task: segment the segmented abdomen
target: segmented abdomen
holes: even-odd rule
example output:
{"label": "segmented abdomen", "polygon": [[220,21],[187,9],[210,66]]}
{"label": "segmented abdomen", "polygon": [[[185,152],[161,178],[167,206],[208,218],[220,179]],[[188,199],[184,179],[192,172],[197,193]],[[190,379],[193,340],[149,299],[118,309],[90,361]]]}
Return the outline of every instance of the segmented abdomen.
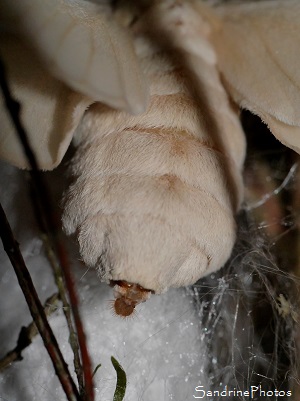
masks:
{"label": "segmented abdomen", "polygon": [[131,116],[100,104],[93,105],[85,116],[76,136],[78,148],[72,169],[77,179],[68,192],[64,218],[65,229],[69,233],[77,231],[82,257],[87,264],[98,267],[102,280],[123,280],[134,283],[159,293],[168,288],[191,284],[204,275],[219,268],[229,257],[235,238],[234,212],[238,209],[242,196],[241,169],[244,156],[244,138],[235,111],[231,109],[230,103],[221,84],[215,67],[204,60],[198,61],[204,81],[194,80],[186,67],[163,49],[155,46],[142,37],[136,40],[136,47],[150,83],[151,98],[147,112],[139,116]]}

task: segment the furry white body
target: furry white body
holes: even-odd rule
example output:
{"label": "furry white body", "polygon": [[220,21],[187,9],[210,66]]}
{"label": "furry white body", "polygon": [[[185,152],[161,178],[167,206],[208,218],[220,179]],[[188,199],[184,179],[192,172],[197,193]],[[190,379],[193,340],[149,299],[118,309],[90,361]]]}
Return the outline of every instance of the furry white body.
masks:
{"label": "furry white body", "polygon": [[88,265],[97,267],[101,278],[107,280],[123,280],[138,284],[159,294],[170,287],[177,287],[192,284],[201,277],[221,267],[229,257],[235,238],[235,225],[234,216],[242,197],[242,185],[241,172],[245,150],[245,140],[236,112],[232,109],[226,93],[221,85],[215,64],[206,61],[205,54],[198,57],[204,79],[195,86],[187,68],[174,55],[171,48],[156,45],[150,40],[151,32],[146,35],[140,32],[135,34],[136,50],[150,86],[150,104],[146,113],[139,116],[132,116],[100,104],[93,105],[86,113],[75,135],[75,140],[78,147],[72,169],[73,174],[78,177],[68,192],[63,222],[68,235],[77,231],[82,258]]}
{"label": "furry white body", "polygon": [[[140,2],[141,18],[124,29],[114,18],[110,7],[99,6],[83,0],[54,0],[50,3],[39,0],[0,0],[0,14],[10,28],[20,27],[22,35],[36,52],[45,69],[44,74],[28,48],[25,75],[14,61],[16,57],[7,57],[8,70],[14,95],[27,105],[22,110],[33,148],[43,169],[50,169],[59,164],[76,129],[75,141],[79,149],[73,163],[73,173],[78,177],[68,192],[64,220],[67,233],[77,233],[83,260],[89,265],[96,266],[102,280],[127,281],[159,293],[170,287],[191,284],[201,277],[221,267],[230,254],[235,237],[234,215],[241,202],[243,190],[241,173],[245,152],[245,140],[237,117],[237,104],[259,114],[279,140],[299,153],[300,145],[298,42],[300,7],[299,0],[278,0],[208,8],[199,0]],[[15,135],[2,129],[0,133],[0,156],[21,167],[28,167]],[[61,93],[68,93],[64,98],[66,114],[61,113]],[[41,92],[36,90],[36,74],[31,73],[38,70]],[[0,109],[0,120],[7,118],[4,111]],[[8,46],[8,52],[13,53],[17,47]],[[148,90],[151,100],[147,108]],[[3,126],[11,130],[11,122]],[[86,113],[86,106],[93,104]]]}

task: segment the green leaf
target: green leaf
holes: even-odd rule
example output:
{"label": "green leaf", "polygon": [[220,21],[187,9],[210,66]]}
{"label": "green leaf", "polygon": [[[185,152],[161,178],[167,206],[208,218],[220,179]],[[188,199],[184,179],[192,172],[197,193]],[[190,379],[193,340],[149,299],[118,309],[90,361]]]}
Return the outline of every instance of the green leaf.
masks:
{"label": "green leaf", "polygon": [[117,382],[115,391],[113,401],[121,401],[124,399],[126,388],[127,381],[126,376],[126,374],[124,370],[117,360],[112,356],[111,361],[115,370],[116,370],[117,376]]}

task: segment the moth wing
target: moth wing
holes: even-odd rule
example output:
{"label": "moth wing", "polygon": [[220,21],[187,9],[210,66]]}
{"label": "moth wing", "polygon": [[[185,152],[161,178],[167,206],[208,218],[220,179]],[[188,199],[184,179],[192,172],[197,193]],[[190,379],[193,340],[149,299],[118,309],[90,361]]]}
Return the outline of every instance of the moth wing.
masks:
{"label": "moth wing", "polygon": [[211,37],[217,53],[219,68],[222,74],[225,86],[232,97],[240,106],[260,116],[279,140],[300,154],[300,71],[299,67],[300,51],[300,2],[295,0],[287,1],[265,1],[261,2],[221,6],[214,8],[220,18],[220,23],[215,25]]}
{"label": "moth wing", "polygon": [[[42,169],[52,169],[59,164],[70,143],[75,130],[85,110],[93,100],[101,101],[113,107],[136,113],[143,111],[147,101],[147,89],[128,33],[122,30],[106,11],[94,4],[78,0],[56,0],[43,2],[39,0],[18,0],[14,2],[2,0],[0,4],[0,24],[3,30],[19,35],[18,39],[10,35],[2,36],[3,57],[8,68],[9,80],[14,94],[22,105],[22,119],[29,135],[31,144]],[[22,168],[28,167],[27,163],[13,127],[3,107],[1,111],[0,157]],[[20,43],[23,35],[32,48]],[[68,88],[68,86],[83,94],[81,95]]]}
{"label": "moth wing", "polygon": [[1,11],[7,15],[7,19],[11,21],[13,15],[20,21],[21,29],[46,63],[51,73],[75,90],[97,101],[103,102],[114,108],[121,109],[136,114],[144,112],[147,102],[147,88],[129,33],[120,26],[114,19],[108,7],[100,6],[84,0],[53,0],[49,1],[31,0],[18,0],[14,2],[10,0],[2,0]]}
{"label": "moth wing", "polygon": [[[74,132],[91,100],[71,90],[64,84],[51,76],[29,48],[13,35],[3,35],[0,42],[1,48],[1,53],[6,69],[9,85],[13,95],[21,103],[21,118],[29,138],[30,143],[35,154],[40,168],[47,170],[52,169],[60,163],[72,139]],[[0,158],[21,168],[29,168],[28,164],[14,127],[7,112],[2,95],[0,95]]]}

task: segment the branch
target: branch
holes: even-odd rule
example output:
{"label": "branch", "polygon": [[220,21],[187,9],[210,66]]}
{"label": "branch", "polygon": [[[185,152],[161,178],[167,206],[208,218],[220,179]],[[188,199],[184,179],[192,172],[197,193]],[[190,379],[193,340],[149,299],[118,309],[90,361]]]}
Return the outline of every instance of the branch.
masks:
{"label": "branch", "polygon": [[74,367],[78,382],[80,394],[83,398],[85,393],[84,382],[83,369],[80,358],[79,348],[78,337],[73,325],[71,313],[71,309],[68,301],[65,289],[65,282],[62,276],[61,268],[58,263],[57,258],[53,251],[48,235],[46,233],[42,235],[42,239],[45,247],[46,254],[52,268],[53,273],[55,282],[59,292],[59,297],[62,302],[63,306],[63,312],[65,316],[67,323],[69,331],[69,342],[74,355],[73,361]]}
{"label": "branch", "polygon": [[59,263],[62,268],[67,288],[69,293],[72,310],[78,335],[78,340],[80,348],[82,360],[84,377],[85,390],[86,392],[85,397],[86,401],[93,401],[94,397],[92,371],[91,363],[87,348],[85,335],[79,312],[77,295],[74,286],[70,271],[70,266],[67,255],[61,241],[60,222],[53,210],[48,190],[43,181],[34,155],[29,145],[26,133],[20,121],[20,104],[13,99],[7,84],[4,68],[0,60],[0,81],[7,108],[19,137],[31,168],[30,174],[31,174],[34,193],[34,198],[37,202],[37,207],[38,221],[41,226],[50,239],[55,254],[58,258]]}
{"label": "branch", "polygon": [[0,234],[4,248],[13,266],[21,288],[25,297],[34,321],[40,333],[46,348],[52,361],[55,370],[69,401],[80,401],[80,396],[70,374],[66,363],[63,358],[57,342],[47,320],[45,313],[41,304],[19,248],[19,246],[13,235],[12,231],[1,204],[0,205]]}
{"label": "branch", "polygon": [[[32,342],[33,338],[38,334],[38,331],[36,325],[33,320],[27,327],[22,327],[18,338],[16,347],[12,350],[7,353],[0,361],[0,372],[4,371],[9,365],[15,361],[20,361],[23,359],[22,355],[22,351],[28,347]],[[58,294],[54,294],[49,297],[46,301],[44,305],[44,310],[46,317],[53,313],[56,309],[55,307],[58,302],[59,298]]]}

